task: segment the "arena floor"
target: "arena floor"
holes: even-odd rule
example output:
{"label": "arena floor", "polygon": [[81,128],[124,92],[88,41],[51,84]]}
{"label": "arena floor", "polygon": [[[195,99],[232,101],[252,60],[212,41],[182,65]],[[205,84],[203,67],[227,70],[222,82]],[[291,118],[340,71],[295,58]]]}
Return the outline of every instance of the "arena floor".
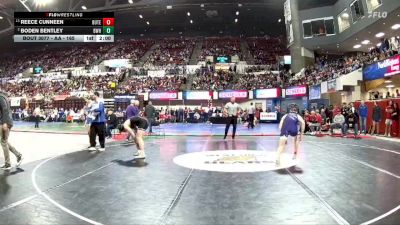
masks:
{"label": "arena floor", "polygon": [[[165,138],[151,137],[146,140],[147,158],[145,162],[132,162],[135,147],[125,142],[110,142],[105,153],[91,153],[87,151],[72,152],[26,163],[19,169],[14,169],[9,172],[0,172],[0,224],[200,224],[398,224],[400,220],[400,150],[400,144],[376,139],[364,139],[360,140],[324,137],[306,137],[296,166],[275,170],[273,163],[263,172],[217,172],[185,168],[174,163],[177,156],[189,153],[211,153],[220,150],[252,150],[273,155],[277,147],[278,138],[273,136],[263,137],[240,136],[235,140],[222,141],[221,137],[167,136]],[[236,164],[244,168],[247,164]]]}

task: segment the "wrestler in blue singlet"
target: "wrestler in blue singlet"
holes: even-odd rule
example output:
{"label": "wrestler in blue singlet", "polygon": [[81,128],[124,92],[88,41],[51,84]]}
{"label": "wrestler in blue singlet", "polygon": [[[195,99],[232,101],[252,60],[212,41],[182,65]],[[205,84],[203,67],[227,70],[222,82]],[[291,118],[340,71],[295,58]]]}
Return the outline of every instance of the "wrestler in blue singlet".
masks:
{"label": "wrestler in blue singlet", "polygon": [[281,132],[280,136],[283,136],[288,137],[289,135],[293,137],[297,136],[299,133],[299,127],[300,123],[298,118],[298,114],[296,113],[290,112],[292,113],[288,113],[285,117],[282,125]]}

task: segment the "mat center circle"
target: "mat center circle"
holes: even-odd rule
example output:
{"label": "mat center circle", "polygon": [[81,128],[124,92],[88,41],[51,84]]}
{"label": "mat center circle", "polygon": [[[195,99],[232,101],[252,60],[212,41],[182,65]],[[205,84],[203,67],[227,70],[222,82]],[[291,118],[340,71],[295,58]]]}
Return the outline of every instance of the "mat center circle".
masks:
{"label": "mat center circle", "polygon": [[282,154],[280,166],[276,166],[276,153],[274,152],[259,151],[253,150],[217,150],[215,151],[210,151],[189,153],[177,156],[173,160],[174,163],[180,166],[193,169],[220,172],[257,172],[277,170],[287,168],[296,165],[296,160],[293,160],[289,154]]}

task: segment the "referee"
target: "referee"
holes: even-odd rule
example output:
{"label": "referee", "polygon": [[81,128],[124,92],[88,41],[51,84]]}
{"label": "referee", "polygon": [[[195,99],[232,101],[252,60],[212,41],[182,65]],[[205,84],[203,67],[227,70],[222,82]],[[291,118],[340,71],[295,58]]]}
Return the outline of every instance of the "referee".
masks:
{"label": "referee", "polygon": [[225,106],[224,114],[227,116],[226,123],[227,123],[226,125],[224,139],[226,139],[229,129],[231,124],[233,124],[233,128],[232,139],[234,139],[235,138],[237,122],[238,116],[237,116],[241,109],[239,104],[236,103],[234,97],[232,97],[228,103]]}

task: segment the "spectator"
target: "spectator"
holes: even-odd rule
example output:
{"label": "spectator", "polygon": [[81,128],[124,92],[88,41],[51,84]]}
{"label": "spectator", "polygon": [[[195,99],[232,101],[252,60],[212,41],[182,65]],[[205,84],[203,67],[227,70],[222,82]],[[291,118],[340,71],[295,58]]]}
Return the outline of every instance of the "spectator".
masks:
{"label": "spectator", "polygon": [[116,115],[113,111],[114,110],[108,110],[107,117],[107,129],[106,134],[107,138],[112,138],[112,134],[111,132],[112,130],[117,128],[118,124],[118,119]]}
{"label": "spectator", "polygon": [[336,129],[341,129],[342,136],[343,135],[345,135],[345,118],[343,114],[339,113],[334,116],[334,117],[330,127],[331,135],[333,134],[333,130]]}
{"label": "spectator", "polygon": [[149,122],[149,132],[151,133],[153,132],[152,127],[155,122],[155,114],[156,110],[154,106],[153,106],[151,101],[149,101],[147,106],[145,108],[145,115]]}
{"label": "spectator", "polygon": [[320,114],[315,111],[311,111],[311,115],[309,115],[308,120],[307,122],[310,129],[312,135],[313,135],[317,132],[321,132],[320,131],[322,123],[322,118]]}
{"label": "spectator", "polygon": [[137,100],[131,100],[131,104],[127,107],[126,112],[126,119],[130,119],[131,118],[139,115],[140,111],[138,107],[139,107],[139,101]]}
{"label": "spectator", "polygon": [[356,110],[352,110],[352,108],[350,108],[347,112],[347,113],[345,117],[346,122],[345,123],[345,127],[344,132],[345,130],[344,136],[346,136],[348,131],[348,129],[353,128],[354,132],[354,136],[357,137],[358,133],[359,115],[357,111]]}
{"label": "spectator", "polygon": [[398,105],[399,104],[395,102],[393,105],[392,122],[393,122],[392,129],[392,136],[397,137],[399,136],[399,120],[400,110]]}
{"label": "spectator", "polygon": [[394,101],[390,100],[385,110],[386,114],[386,118],[385,123],[386,127],[385,128],[385,132],[384,136],[391,137],[391,129],[393,122],[392,118],[393,108],[393,102]]}
{"label": "spectator", "polygon": [[377,136],[379,133],[380,123],[382,119],[382,111],[381,107],[377,104],[377,101],[374,101],[374,106],[372,116],[372,120],[373,124],[372,125],[372,129],[370,133],[372,135],[376,132]]}
{"label": "spectator", "polygon": [[364,101],[361,101],[361,104],[359,108],[360,120],[361,127],[360,132],[361,133],[362,133],[366,134],[367,132],[366,124],[367,120],[368,112],[368,107],[366,106]]}

